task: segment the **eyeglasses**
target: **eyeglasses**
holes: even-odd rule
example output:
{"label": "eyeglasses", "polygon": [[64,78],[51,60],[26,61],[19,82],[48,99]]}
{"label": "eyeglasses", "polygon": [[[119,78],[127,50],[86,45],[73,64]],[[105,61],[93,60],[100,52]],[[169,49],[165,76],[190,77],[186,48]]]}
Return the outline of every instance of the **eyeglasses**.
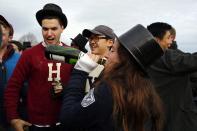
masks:
{"label": "eyeglasses", "polygon": [[97,42],[101,39],[110,39],[108,37],[104,36],[91,36],[93,37],[89,37],[88,41],[89,39],[89,43],[91,41]]}

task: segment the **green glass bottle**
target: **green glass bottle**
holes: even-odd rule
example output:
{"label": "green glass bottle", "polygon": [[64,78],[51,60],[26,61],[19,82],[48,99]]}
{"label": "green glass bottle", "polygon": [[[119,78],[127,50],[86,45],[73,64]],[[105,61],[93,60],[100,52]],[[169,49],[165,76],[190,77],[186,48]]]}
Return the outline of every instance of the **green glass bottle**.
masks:
{"label": "green glass bottle", "polygon": [[80,54],[82,53],[84,53],[79,50],[75,48],[69,47],[60,46],[54,45],[47,45],[47,47],[45,49],[45,55],[47,59],[60,61],[63,62],[70,64],[76,64],[76,63],[78,59]]}
{"label": "green glass bottle", "polygon": [[[69,47],[60,46],[54,45],[47,45],[47,47],[45,49],[45,55],[47,59],[60,61],[63,62],[70,64],[76,64],[77,60],[83,55],[85,54],[85,53],[75,48]],[[103,65],[106,61],[106,59],[104,58],[100,59],[99,60],[97,63]]]}

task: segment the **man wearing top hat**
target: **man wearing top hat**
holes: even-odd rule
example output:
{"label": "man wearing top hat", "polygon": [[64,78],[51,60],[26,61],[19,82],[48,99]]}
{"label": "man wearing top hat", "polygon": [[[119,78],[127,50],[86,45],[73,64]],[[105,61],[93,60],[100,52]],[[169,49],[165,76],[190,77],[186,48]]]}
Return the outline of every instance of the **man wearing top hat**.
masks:
{"label": "man wearing top hat", "polygon": [[[62,46],[66,46],[64,43],[60,42],[60,37],[63,31],[67,25],[67,19],[61,8],[57,4],[48,3],[40,10],[36,14],[36,18],[38,22],[42,29],[43,41],[37,45],[29,49],[24,51],[7,86],[4,97],[5,99],[5,105],[7,114],[7,118],[12,125],[16,131],[23,131],[23,129],[29,126],[29,131],[58,131],[60,127],[60,124],[58,120],[60,109],[61,104],[61,100],[57,97],[53,98],[54,94],[59,94],[62,90],[62,86],[68,82],[72,68],[72,65],[55,61],[45,59],[45,47],[50,44]],[[28,81],[27,102],[27,110],[28,120],[26,121],[22,120],[17,112],[19,97],[20,90],[24,81]]]}
{"label": "man wearing top hat", "polygon": [[78,49],[85,53],[87,53],[88,52],[86,48],[85,47],[85,46],[88,41],[82,34],[78,34],[74,39],[72,38],[71,37],[72,42],[71,43],[71,47],[77,48]]}

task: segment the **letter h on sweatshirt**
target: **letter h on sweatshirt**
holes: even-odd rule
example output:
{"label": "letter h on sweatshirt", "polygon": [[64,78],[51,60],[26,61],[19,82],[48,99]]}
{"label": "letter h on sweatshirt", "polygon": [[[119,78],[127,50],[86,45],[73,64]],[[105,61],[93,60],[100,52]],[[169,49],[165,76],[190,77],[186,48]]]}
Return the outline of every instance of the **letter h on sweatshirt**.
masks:
{"label": "letter h on sweatshirt", "polygon": [[55,80],[56,81],[60,81],[61,80],[60,75],[60,69],[61,63],[56,63],[57,70],[52,70],[53,64],[54,63],[48,63],[49,70],[49,74],[48,81],[53,81],[52,74],[55,73],[57,74]]}

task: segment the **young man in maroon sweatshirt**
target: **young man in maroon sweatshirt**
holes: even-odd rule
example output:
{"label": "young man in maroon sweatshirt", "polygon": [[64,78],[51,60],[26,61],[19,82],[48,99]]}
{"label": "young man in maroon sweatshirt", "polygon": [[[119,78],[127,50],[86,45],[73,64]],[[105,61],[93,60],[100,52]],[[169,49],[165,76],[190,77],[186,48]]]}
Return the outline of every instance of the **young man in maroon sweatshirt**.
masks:
{"label": "young man in maroon sweatshirt", "polygon": [[[58,131],[60,127],[58,119],[60,110],[61,103],[61,99],[53,98],[51,91],[58,85],[60,88],[68,82],[72,68],[72,65],[55,61],[49,60],[45,58],[45,49],[46,45],[51,44],[65,46],[64,44],[60,42],[60,38],[61,34],[67,25],[67,19],[65,15],[59,6],[51,3],[45,5],[42,10],[40,10],[36,13],[36,17],[38,22],[42,28],[43,41],[37,45],[23,52],[21,57],[7,86],[4,97],[5,99],[5,105],[8,119],[16,131],[23,131],[25,126],[29,126],[29,131]],[[28,81],[27,102],[27,110],[28,120],[23,120],[19,117],[19,113],[17,112],[19,97],[20,99],[20,90],[24,82],[24,81]]]}

